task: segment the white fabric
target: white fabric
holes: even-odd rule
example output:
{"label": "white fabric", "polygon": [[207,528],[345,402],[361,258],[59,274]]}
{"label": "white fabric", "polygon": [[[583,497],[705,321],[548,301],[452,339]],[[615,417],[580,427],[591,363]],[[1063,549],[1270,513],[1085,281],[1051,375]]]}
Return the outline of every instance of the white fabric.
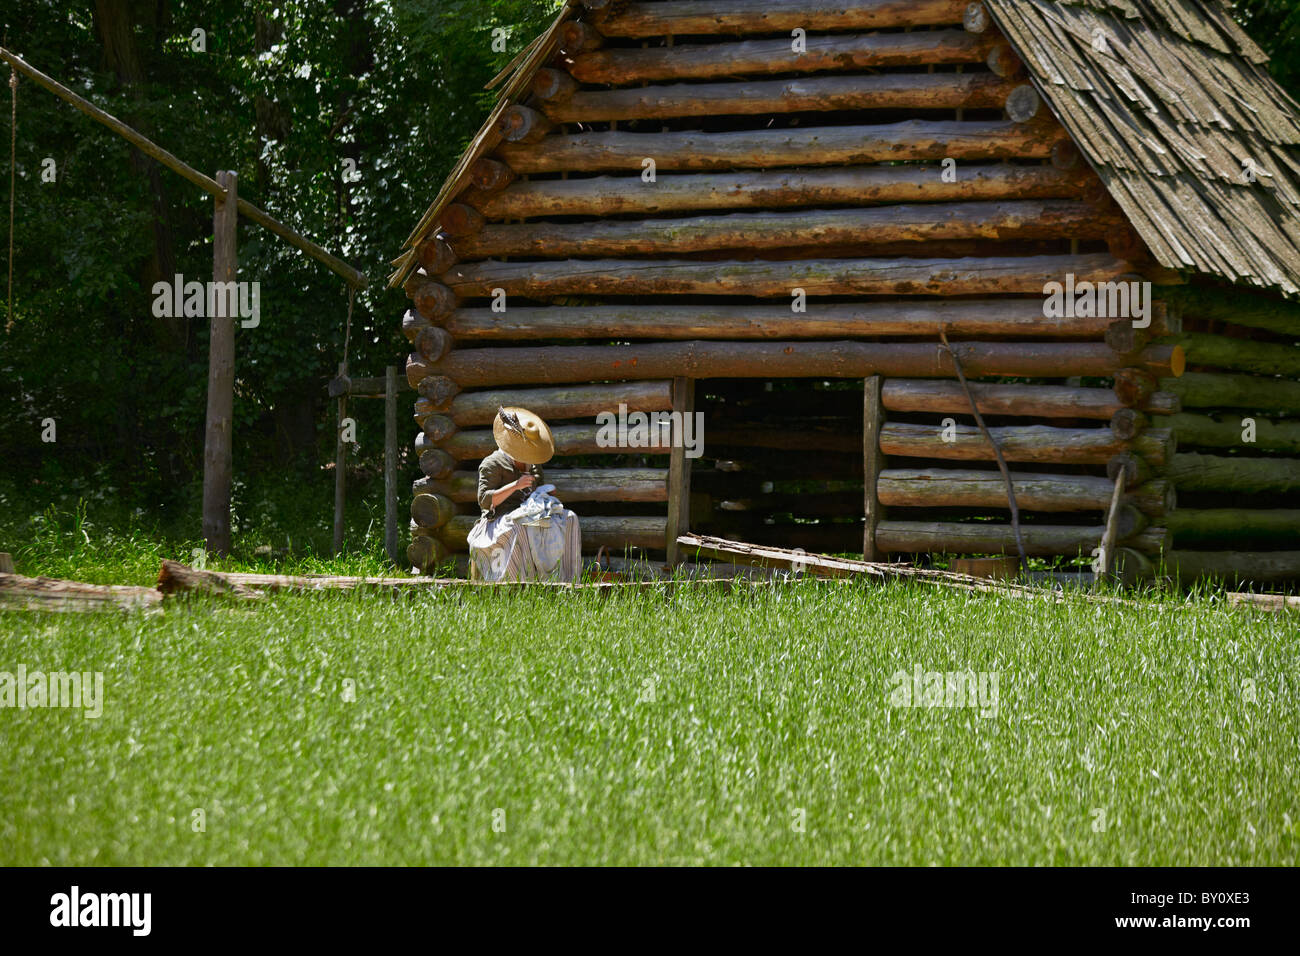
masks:
{"label": "white fabric", "polygon": [[555,485],[543,485],[532,492],[522,505],[510,512],[492,519],[481,518],[472,528],[467,538],[475,579],[491,582],[575,581],[581,569],[581,542],[578,516],[551,495]]}

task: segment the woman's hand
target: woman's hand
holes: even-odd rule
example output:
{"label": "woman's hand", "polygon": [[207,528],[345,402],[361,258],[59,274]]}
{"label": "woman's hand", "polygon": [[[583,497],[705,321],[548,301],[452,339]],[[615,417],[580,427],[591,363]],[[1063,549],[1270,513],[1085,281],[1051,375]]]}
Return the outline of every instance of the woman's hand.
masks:
{"label": "woman's hand", "polygon": [[535,477],[530,474],[524,474],[513,483],[515,490],[527,490],[531,488],[535,485],[536,481]]}

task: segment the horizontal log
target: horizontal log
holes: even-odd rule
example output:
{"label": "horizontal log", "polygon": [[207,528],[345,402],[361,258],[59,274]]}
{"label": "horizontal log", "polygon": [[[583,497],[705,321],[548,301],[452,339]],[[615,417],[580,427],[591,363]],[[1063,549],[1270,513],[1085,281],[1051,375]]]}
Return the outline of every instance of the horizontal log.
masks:
{"label": "horizontal log", "polygon": [[1300,459],[1284,458],[1255,458],[1218,456],[1196,453],[1181,453],[1173,456],[1164,474],[1180,492],[1207,491],[1227,491],[1261,493],[1287,493],[1300,491]]}
{"label": "horizontal log", "polygon": [[[982,414],[1043,418],[1083,418],[1109,420],[1124,406],[1111,389],[1013,384],[988,384],[972,383],[970,387]],[[970,402],[965,389],[957,382],[925,380],[889,379],[883,384],[882,397],[885,408],[892,411],[944,414],[970,414]],[[1148,407],[1153,413],[1165,414],[1177,407],[1177,397],[1161,392],[1149,397]]]}
{"label": "horizontal log", "polygon": [[541,222],[487,226],[472,236],[452,241],[459,260],[511,257],[549,258],[681,254],[712,250],[759,250],[853,244],[869,236],[872,243],[981,239],[1005,241],[1015,239],[1099,239],[1119,223],[1119,217],[1100,215],[1087,203],[1065,200],[935,203],[857,208],[733,213],[682,218],[566,223]]}
{"label": "horizontal log", "polygon": [[[453,381],[445,376],[439,375],[427,375],[427,365],[424,369],[425,374],[421,376],[416,387],[422,400],[427,402],[430,411],[445,410],[460,391],[460,387]],[[408,379],[411,370],[408,366]],[[421,403],[417,400],[417,409]]]}
{"label": "horizontal log", "polygon": [[1212,367],[1261,375],[1281,375],[1293,378],[1300,377],[1300,348],[1293,344],[1247,340],[1202,333],[1188,332],[1180,335],[1163,338],[1162,342],[1181,345],[1186,353],[1188,364]]}
{"label": "horizontal log", "polygon": [[1276,294],[1255,292],[1238,287],[1229,289],[1189,286],[1184,288],[1161,290],[1162,297],[1173,303],[1177,303],[1188,317],[1221,322],[1261,329],[1300,339],[1300,303],[1283,299]]}
{"label": "horizontal log", "polygon": [[[1174,439],[1169,429],[1151,429],[1129,442],[1118,441],[1108,428],[1062,428],[1035,425],[995,427],[988,429],[1006,461],[1014,461],[1082,464],[1105,464],[1119,452],[1130,449],[1153,465],[1162,466],[1173,453]],[[881,429],[880,450],[887,455],[943,459],[993,461],[996,456],[980,428],[973,426],[920,425],[890,422]]]}
{"label": "horizontal log", "polygon": [[449,416],[459,426],[491,424],[499,407],[524,407],[545,419],[591,418],[604,411],[618,412],[620,405],[626,405],[628,412],[671,411],[672,403],[670,380],[629,382],[613,385],[588,385],[567,387],[501,390],[461,393],[450,405]]}
{"label": "horizontal log", "polygon": [[598,29],[607,37],[643,37],[730,34],[786,33],[800,27],[810,34],[835,30],[872,29],[960,24],[966,4],[963,0],[839,0],[833,3],[811,0],[680,0],[674,3],[632,2],[617,14],[598,21]]}
{"label": "horizontal log", "polygon": [[415,496],[412,500],[410,507],[411,518],[422,528],[435,529],[444,525],[455,513],[454,503],[449,497],[439,494],[424,493]]}
{"label": "horizontal log", "polygon": [[999,108],[1015,84],[990,73],[888,73],[846,76],[808,76],[781,80],[655,85],[609,90],[581,90],[566,98],[544,100],[538,107],[553,123],[566,123],[747,115],[770,115],[795,112],[835,111]]}
{"label": "horizontal log", "polygon": [[501,288],[507,295],[538,296],[559,295],[743,295],[791,299],[792,289],[803,289],[807,295],[922,295],[1041,294],[1045,284],[1068,272],[1095,281],[1113,281],[1126,274],[1127,264],[1103,254],[1001,258],[917,259],[840,259],[781,261],[723,261],[608,259],[543,262],[487,262],[457,265],[442,277],[459,298],[488,298]]}
{"label": "horizontal log", "polygon": [[702,80],[781,73],[807,73],[876,69],[885,67],[983,62],[994,45],[992,39],[973,36],[959,29],[904,33],[806,36],[805,49],[796,53],[789,37],[722,43],[703,43],[646,49],[612,48],[578,54],[569,68],[573,77],[590,84],[626,85],[669,80]]}
{"label": "horizontal log", "polygon": [[[794,313],[786,305],[611,305],[584,307],[509,307],[505,313],[467,307],[451,314],[444,326],[459,342],[564,338],[749,339],[915,336],[936,339],[941,329],[952,337],[991,337],[1096,339],[1105,320],[1044,318],[1041,301],[1032,299],[944,300],[902,300],[845,304],[808,303],[806,312]],[[1095,403],[1105,402],[1112,412],[1119,404],[1110,389],[1091,389]]]}
{"label": "horizontal log", "polygon": [[449,555],[449,551],[445,544],[437,538],[425,535],[415,535],[406,551],[407,559],[409,564],[423,573],[446,560]]}
{"label": "horizontal log", "polygon": [[890,124],[706,132],[690,131],[639,133],[616,131],[550,135],[536,144],[502,143],[495,155],[518,173],[643,171],[645,158],[653,159],[657,170],[695,170],[797,166],[835,166],[894,161],[1040,159],[1049,157],[1054,144],[1065,137],[1060,127],[995,120],[970,121],[911,120]]}
{"label": "horizontal log", "polygon": [[599,176],[573,179],[520,181],[479,204],[484,215],[492,220],[569,216],[650,215],[701,210],[766,209],[793,207],[1024,199],[1079,199],[1086,178],[1046,166],[1027,166],[997,163],[960,165],[952,182],[944,181],[940,165],[861,166],[657,175],[655,182],[646,182],[639,176]]}
{"label": "horizontal log", "polygon": [[[544,473],[546,483],[556,485],[555,495],[564,502],[606,501],[613,502],[661,502],[667,500],[668,469],[642,468],[613,468],[607,469],[585,468],[547,468]],[[441,494],[458,503],[472,503],[477,501],[477,471],[461,471],[443,479],[422,479],[414,483],[413,490],[416,494]]]}
{"label": "horizontal log", "polygon": [[137,586],[98,585],[46,577],[29,577],[13,573],[0,573],[0,609],[60,612],[80,612],[104,610],[132,611],[157,608],[162,603],[163,593],[153,588]]}
{"label": "horizontal log", "polygon": [[[876,529],[876,546],[887,553],[970,553],[1017,554],[1016,540],[1011,526],[990,523],[918,522],[883,520]],[[1031,556],[1076,555],[1088,556],[1099,546],[1105,530],[1104,526],[1067,526],[1021,525],[1021,534],[1026,554]],[[1164,528],[1147,529],[1125,541],[1126,546],[1143,553],[1159,553],[1168,537]]]}
{"label": "horizontal log", "polygon": [[1216,509],[1179,509],[1169,516],[1167,524],[1176,548],[1231,546],[1233,542],[1252,541],[1280,544],[1300,545],[1300,509],[1287,509],[1220,508]]}
{"label": "horizontal log", "polygon": [[[601,444],[608,432],[599,425],[551,425],[551,430],[555,445],[555,454],[560,456],[610,454],[668,454],[671,446],[671,434],[663,434],[666,429],[648,428],[644,445],[629,445],[621,447],[615,444]],[[442,450],[459,461],[468,461],[481,459],[492,453],[497,446],[492,430],[463,430],[442,443]],[[642,440],[633,429],[629,428],[629,442]]]}
{"label": "horizontal log", "polygon": [[[954,375],[951,356],[931,343],[791,342],[711,342],[693,341],[631,345],[456,349],[424,372],[446,376],[466,387],[667,378],[682,376],[694,378],[861,378],[871,375],[948,378]],[[1064,377],[1068,375],[1107,375],[1114,369],[1115,355],[1102,344],[965,342],[952,344],[967,376]],[[1170,357],[1152,350],[1149,360],[1154,367],[1167,367]]]}
{"label": "horizontal log", "polygon": [[[919,507],[1008,508],[1006,483],[999,472],[952,469],[909,469],[887,468],[878,476],[876,492],[881,504],[888,506]],[[1101,476],[1013,472],[1011,476],[1018,506],[1021,510],[1046,512],[1107,511],[1114,491],[1113,482]],[[1126,496],[1125,501],[1148,515],[1162,516],[1173,510],[1175,492],[1168,481],[1152,481]]]}
{"label": "horizontal log", "polygon": [[[578,515],[583,552],[593,553],[602,546],[617,552],[626,547],[662,550],[666,547],[667,518],[659,516],[604,516]],[[456,516],[441,529],[440,540],[450,548],[462,552],[467,550],[467,534],[477,519],[473,516]]]}
{"label": "horizontal log", "polygon": [[1169,573],[1186,585],[1202,580],[1224,580],[1241,584],[1267,585],[1300,581],[1300,550],[1284,551],[1199,551],[1175,550],[1165,553],[1163,562]]}
{"label": "horizontal log", "polygon": [[[1174,431],[1181,447],[1235,448],[1300,455],[1300,421],[1274,421],[1258,416],[1237,412],[1208,415],[1189,413],[1182,413],[1171,416],[1167,423]],[[1253,443],[1245,440],[1248,431],[1246,419],[1252,421]]]}
{"label": "horizontal log", "polygon": [[1290,415],[1300,415],[1300,382],[1240,374],[1191,372],[1177,379],[1162,380],[1159,387],[1179,395],[1184,408],[1239,408],[1262,412],[1278,412]]}

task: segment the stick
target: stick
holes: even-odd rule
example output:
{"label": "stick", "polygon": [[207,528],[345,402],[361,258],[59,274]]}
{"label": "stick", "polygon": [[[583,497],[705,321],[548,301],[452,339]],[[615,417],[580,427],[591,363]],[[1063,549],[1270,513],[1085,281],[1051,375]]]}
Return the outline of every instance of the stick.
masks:
{"label": "stick", "polygon": [[1020,530],[1019,519],[1019,512],[1012,481],[1008,467],[997,444],[986,425],[965,375],[957,355],[950,345],[945,332],[941,330],[939,334],[944,348],[950,354],[953,364],[954,370],[967,396],[973,416],[992,449],[1006,485],[1008,501],[1011,513],[1012,527],[1018,549],[1020,570],[1027,569],[1026,553]]}

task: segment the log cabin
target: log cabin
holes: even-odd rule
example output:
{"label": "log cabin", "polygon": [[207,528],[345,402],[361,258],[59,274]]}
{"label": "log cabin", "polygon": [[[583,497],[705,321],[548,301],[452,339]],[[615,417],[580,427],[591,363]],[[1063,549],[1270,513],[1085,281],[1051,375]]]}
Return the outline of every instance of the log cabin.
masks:
{"label": "log cabin", "polygon": [[[584,550],[634,548],[676,561],[676,536],[686,531],[887,561],[950,555],[1029,555],[1079,564],[1107,541],[1106,570],[1176,570],[1185,580],[1218,576],[1266,585],[1300,578],[1300,108],[1267,73],[1266,57],[1217,0],[568,0],[552,24],[493,81],[498,103],[408,239],[390,281],[412,299],[404,320],[421,477],[413,486],[411,564],[423,569],[466,547],[478,460],[493,448],[490,423],[498,405],[525,405],[553,422],[558,448],[547,477],[582,516]],[[691,459],[678,447],[608,447],[595,416],[619,410],[703,415],[703,454]]]}

